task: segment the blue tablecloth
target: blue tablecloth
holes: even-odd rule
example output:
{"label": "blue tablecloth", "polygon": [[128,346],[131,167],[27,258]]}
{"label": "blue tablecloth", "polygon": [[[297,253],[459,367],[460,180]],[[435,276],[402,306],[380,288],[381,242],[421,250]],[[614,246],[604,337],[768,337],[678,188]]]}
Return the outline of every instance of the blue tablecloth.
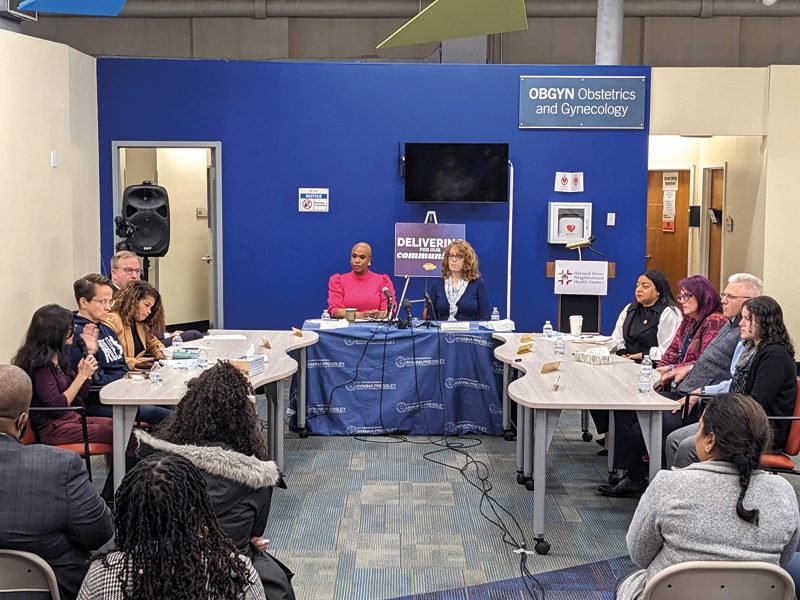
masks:
{"label": "blue tablecloth", "polygon": [[403,432],[418,435],[431,435],[472,433],[502,435],[502,365],[492,356],[497,343],[491,338],[493,332],[471,322],[469,331],[445,331],[421,327],[400,330],[381,323],[358,323],[342,329],[320,330],[319,324],[306,321],[303,328],[319,332],[319,341],[307,349],[307,424],[313,433],[324,435],[365,435]]}

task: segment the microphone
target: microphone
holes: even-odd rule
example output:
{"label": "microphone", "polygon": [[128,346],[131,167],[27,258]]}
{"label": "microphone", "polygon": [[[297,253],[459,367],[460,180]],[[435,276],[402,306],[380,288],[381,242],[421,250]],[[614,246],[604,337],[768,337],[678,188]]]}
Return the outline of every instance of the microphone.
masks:
{"label": "microphone", "polygon": [[386,296],[387,302],[387,320],[391,320],[394,307],[394,302],[392,301],[392,297],[389,288],[385,285],[380,291]]}
{"label": "microphone", "polygon": [[[87,358],[89,355],[88,349],[85,340],[81,337],[75,333],[75,341],[84,358]],[[92,381],[96,383],[100,382],[100,375],[96,369],[92,374]]]}
{"label": "microphone", "polygon": [[412,320],[411,303],[409,299],[405,298],[403,301],[403,308],[406,312],[407,316],[407,326],[410,328],[412,325]]}

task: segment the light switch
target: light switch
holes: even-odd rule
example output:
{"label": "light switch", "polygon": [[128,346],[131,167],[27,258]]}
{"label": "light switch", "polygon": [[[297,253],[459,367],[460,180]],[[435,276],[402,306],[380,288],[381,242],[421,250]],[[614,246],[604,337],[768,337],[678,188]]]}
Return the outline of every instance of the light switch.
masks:
{"label": "light switch", "polygon": [[58,166],[58,162],[57,151],[53,150],[50,153],[50,165],[53,169],[54,168]]}
{"label": "light switch", "polygon": [[615,226],[615,217],[616,217],[615,213],[611,212],[607,213],[607,226]]}

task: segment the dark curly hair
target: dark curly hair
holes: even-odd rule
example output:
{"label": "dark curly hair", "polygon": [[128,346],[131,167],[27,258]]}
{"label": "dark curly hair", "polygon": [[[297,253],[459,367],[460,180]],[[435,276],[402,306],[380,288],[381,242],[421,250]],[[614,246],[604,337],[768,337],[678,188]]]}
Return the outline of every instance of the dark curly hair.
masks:
{"label": "dark curly hair", "polygon": [[742,306],[747,308],[752,317],[759,340],[759,346],[765,346],[769,344],[780,344],[794,357],[794,348],[784,322],[782,310],[779,304],[774,298],[767,296],[759,296],[745,301]]}
{"label": "dark curly hair", "polygon": [[132,324],[138,309],[138,303],[147,296],[153,297],[154,301],[151,311],[147,318],[143,321],[143,325],[153,334],[158,336],[166,330],[164,311],[160,293],[148,282],[141,280],[131,280],[122,287],[114,300],[112,311],[119,314],[123,322]]}
{"label": "dark curly hair", "polygon": [[[205,479],[197,468],[184,458],[168,454],[155,454],[143,460],[127,473],[116,494],[116,512],[115,521],[117,549],[123,554],[121,570],[117,577],[124,600],[151,600],[161,598],[176,600],[220,599],[239,600],[249,586],[257,584],[233,543],[223,532],[214,513],[207,491]],[[113,566],[107,554],[102,560],[106,569]]]}
{"label": "dark curly hair", "polygon": [[56,304],[48,304],[35,311],[28,329],[23,343],[13,358],[12,363],[27,372],[30,377],[40,368],[53,365],[53,358],[57,357],[58,366],[68,377],[74,377],[75,373],[67,352],[66,341],[74,332],[73,319],[73,314],[67,309]]}
{"label": "dark curly hair", "polygon": [[736,512],[741,519],[758,525],[759,508],[746,509],[743,503],[750,481],[752,472],[758,468],[762,452],[768,451],[772,443],[772,431],[766,414],[762,406],[749,397],[738,394],[728,394],[710,398],[701,419],[701,433],[705,435],[714,434],[715,446],[719,459],[732,464],[738,471],[741,491],[737,501]]}
{"label": "dark curly hair", "polygon": [[250,397],[254,392],[249,380],[240,370],[227,362],[219,362],[214,366],[188,382],[188,388],[173,414],[160,424],[154,432],[157,437],[176,444],[197,444],[203,440],[211,442],[223,442],[231,446],[235,451],[267,461],[267,451],[259,432],[258,422],[253,402]]}

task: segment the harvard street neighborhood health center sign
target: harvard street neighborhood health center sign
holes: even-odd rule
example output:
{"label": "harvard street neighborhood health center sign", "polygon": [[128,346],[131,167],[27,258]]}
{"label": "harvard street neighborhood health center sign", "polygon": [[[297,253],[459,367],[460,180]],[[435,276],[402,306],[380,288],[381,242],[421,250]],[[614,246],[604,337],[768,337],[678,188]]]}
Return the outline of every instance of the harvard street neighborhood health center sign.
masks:
{"label": "harvard street neighborhood health center sign", "polygon": [[641,76],[593,77],[566,76],[562,77],[520,76],[519,128],[632,129],[644,129],[645,120],[645,100],[646,78]]}

